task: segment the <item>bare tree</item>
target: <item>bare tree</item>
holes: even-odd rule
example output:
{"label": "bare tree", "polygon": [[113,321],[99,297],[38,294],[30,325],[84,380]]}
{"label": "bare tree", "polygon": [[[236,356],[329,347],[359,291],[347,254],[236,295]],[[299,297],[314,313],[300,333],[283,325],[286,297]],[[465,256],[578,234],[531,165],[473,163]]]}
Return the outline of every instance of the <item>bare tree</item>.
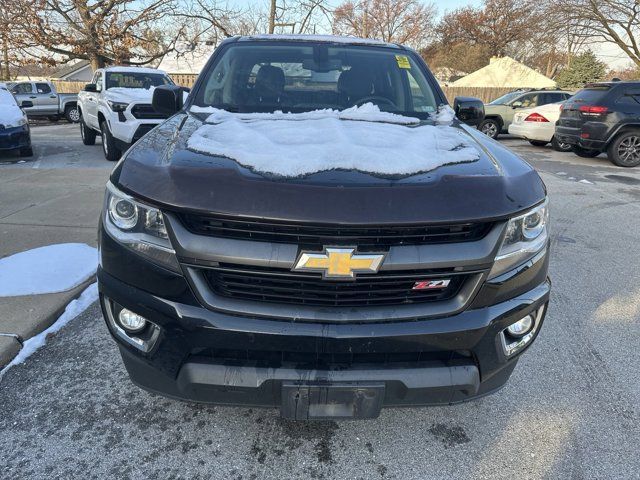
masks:
{"label": "bare tree", "polygon": [[172,49],[180,29],[171,27],[170,16],[175,10],[175,0],[138,0],[134,2],[127,0],[15,0],[4,3],[12,15],[14,27],[18,28],[36,44],[46,50],[49,58],[54,54],[66,59],[88,59],[94,69],[113,63],[143,65],[161,57]]}
{"label": "bare tree", "polygon": [[425,4],[416,0],[364,0],[360,1],[348,1],[340,5],[334,10],[333,19],[333,33],[375,38],[388,42],[408,44],[417,48],[424,46],[433,35],[433,20],[436,16],[437,10],[433,4]]}
{"label": "bare tree", "polygon": [[590,42],[597,41],[602,41],[615,44],[638,66],[640,66],[640,3],[636,0],[563,0],[562,5],[568,20],[581,28],[580,37]]}

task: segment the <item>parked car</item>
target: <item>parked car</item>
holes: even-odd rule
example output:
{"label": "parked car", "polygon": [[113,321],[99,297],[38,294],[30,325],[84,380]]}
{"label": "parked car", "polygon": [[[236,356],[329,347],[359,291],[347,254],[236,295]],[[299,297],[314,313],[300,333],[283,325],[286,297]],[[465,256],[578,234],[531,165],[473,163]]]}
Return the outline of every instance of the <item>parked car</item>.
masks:
{"label": "parked car", "polygon": [[37,81],[23,81],[13,84],[10,90],[14,95],[19,103],[26,101],[31,102],[33,106],[24,109],[29,117],[46,117],[52,120],[57,121],[62,115],[70,122],[74,123],[79,121],[79,116],[77,104],[78,94],[65,94],[57,93],[55,86],[51,82]]}
{"label": "parked car", "polygon": [[623,167],[634,167],[640,165],[640,82],[604,82],[591,84],[582,89],[564,105],[556,128],[556,137],[566,143],[571,144],[575,153],[579,156],[589,158],[595,157],[605,151],[610,161],[616,165]]}
{"label": "parked car", "polygon": [[495,139],[502,133],[508,133],[509,126],[513,120],[515,114],[521,110],[532,108],[552,103],[562,102],[571,96],[571,93],[558,90],[518,90],[506,94],[494,100],[485,106],[485,120],[477,127],[481,132]]}
{"label": "parked car", "polygon": [[[172,116],[128,150],[110,177],[100,224],[99,292],[106,323],[134,383],[148,390],[191,401],[280,408],[282,416],[296,419],[376,417],[383,406],[446,405],[480,397],[501,388],[542,327],[549,298],[547,189],[534,169],[519,157],[455,118],[439,85],[417,52],[395,44],[349,37],[260,35],[227,39],[213,53],[184,104],[182,89],[170,84],[154,89],[153,110]],[[469,122],[482,118],[481,111],[467,108],[480,101],[456,100]]]}
{"label": "parked car", "polygon": [[515,136],[528,140],[533,146],[545,146],[550,142],[554,150],[562,152],[572,151],[571,144],[559,142],[555,136],[555,125],[560,115],[562,103],[553,103],[533,108],[522,110],[515,114],[513,121],[508,128],[508,133]]}
{"label": "parked car", "polygon": [[112,161],[118,160],[123,152],[168,116],[154,110],[151,104],[154,88],[163,85],[175,85],[165,72],[155,69],[135,67],[109,67],[95,72],[92,82],[79,94],[80,128],[84,145],[93,145],[97,135],[101,135],[103,151],[106,159]]}
{"label": "parked car", "polygon": [[[30,130],[27,117],[24,111],[18,104],[13,95],[6,89],[0,88],[0,152],[19,149],[21,157],[28,157],[33,155],[33,151],[31,145]],[[24,101],[22,105],[25,109],[30,107],[30,101]]]}

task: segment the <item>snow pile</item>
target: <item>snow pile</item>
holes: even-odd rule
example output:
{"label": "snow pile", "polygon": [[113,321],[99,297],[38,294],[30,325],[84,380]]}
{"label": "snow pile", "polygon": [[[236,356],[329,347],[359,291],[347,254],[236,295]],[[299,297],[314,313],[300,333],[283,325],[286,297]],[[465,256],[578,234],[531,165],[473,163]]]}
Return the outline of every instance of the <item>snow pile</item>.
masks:
{"label": "snow pile", "polygon": [[3,125],[8,128],[19,126],[19,122],[25,117],[25,113],[21,110],[12,94],[8,91],[0,88],[0,125]]}
{"label": "snow pile", "polygon": [[81,284],[96,273],[98,262],[98,250],[85,244],[75,243],[66,243],[46,246],[30,250],[0,259],[0,297],[55,293],[69,290]]}
{"label": "snow pile", "polygon": [[[406,176],[435,169],[443,165],[475,161],[480,155],[470,138],[463,130],[443,125],[419,125],[417,119],[380,111],[377,106],[366,104],[342,111],[324,110],[301,113],[234,113],[217,109],[190,109],[194,112],[203,111],[211,114],[206,121],[189,139],[187,148],[202,153],[227,157],[254,171],[286,177],[302,176],[317,172],[338,169],[359,171],[386,176]],[[450,123],[452,113],[442,108],[436,117],[436,123]]]}
{"label": "snow pile", "polygon": [[25,341],[19,353],[4,369],[0,370],[0,379],[9,368],[22,363],[39,348],[45,345],[48,336],[56,333],[72,320],[85,310],[98,299],[98,291],[97,284],[93,283],[83,291],[79,298],[69,303],[62,314],[52,326],[35,336]]}

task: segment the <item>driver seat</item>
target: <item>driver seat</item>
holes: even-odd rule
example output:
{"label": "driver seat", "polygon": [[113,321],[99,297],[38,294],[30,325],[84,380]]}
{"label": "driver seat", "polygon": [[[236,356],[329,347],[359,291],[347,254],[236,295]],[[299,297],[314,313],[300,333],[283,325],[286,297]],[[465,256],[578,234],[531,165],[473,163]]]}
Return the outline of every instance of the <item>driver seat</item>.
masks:
{"label": "driver seat", "polygon": [[364,68],[353,67],[349,70],[343,71],[338,79],[337,86],[339,103],[344,107],[349,107],[353,106],[360,100],[374,94],[374,89],[372,77],[369,71]]}

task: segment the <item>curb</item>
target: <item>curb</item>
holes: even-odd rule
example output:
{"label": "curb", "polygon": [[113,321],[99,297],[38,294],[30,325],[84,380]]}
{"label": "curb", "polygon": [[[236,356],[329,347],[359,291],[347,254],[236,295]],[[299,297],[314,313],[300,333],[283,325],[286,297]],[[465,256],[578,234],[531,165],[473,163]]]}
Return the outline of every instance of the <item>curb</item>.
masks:
{"label": "curb", "polygon": [[[0,341],[0,369],[10,363],[21,350],[23,342],[42,332],[55,323],[70,302],[78,298],[87,287],[96,281],[96,275],[94,274],[73,289],[53,294],[46,294],[17,297],[2,297],[0,304]],[[47,301],[42,301],[45,296]],[[24,308],[26,303],[28,309]]]}

